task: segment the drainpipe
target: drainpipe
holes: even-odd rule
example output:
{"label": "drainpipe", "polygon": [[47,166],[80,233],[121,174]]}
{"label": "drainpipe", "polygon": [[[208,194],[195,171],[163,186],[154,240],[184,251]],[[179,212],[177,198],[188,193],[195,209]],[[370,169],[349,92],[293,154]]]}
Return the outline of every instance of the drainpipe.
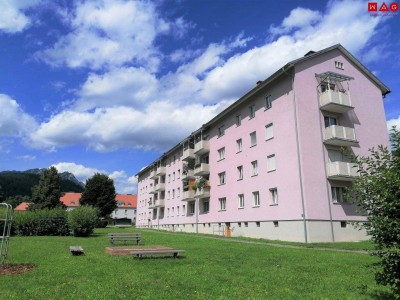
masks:
{"label": "drainpipe", "polygon": [[304,228],[304,235],[305,243],[308,243],[307,226],[305,212],[305,204],[304,195],[303,184],[302,171],[301,173],[302,167],[300,155],[300,145],[299,138],[298,125],[297,112],[296,99],[294,85],[294,75],[288,74],[282,67],[282,71],[292,79],[293,104],[294,110],[295,127],[296,131],[296,141],[297,155],[298,163],[299,177],[301,193],[302,213],[303,224]]}

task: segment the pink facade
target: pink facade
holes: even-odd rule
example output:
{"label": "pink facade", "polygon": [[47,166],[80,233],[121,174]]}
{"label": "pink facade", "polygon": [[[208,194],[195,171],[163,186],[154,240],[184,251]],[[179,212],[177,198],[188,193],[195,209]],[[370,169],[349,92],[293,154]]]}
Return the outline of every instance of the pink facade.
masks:
{"label": "pink facade", "polygon": [[[388,145],[388,138],[382,100],[382,95],[390,92],[385,86],[340,45],[337,45],[289,63],[270,77],[262,82],[232,105],[153,163],[138,173],[138,207],[137,226],[191,232],[198,232],[307,242],[353,240],[367,237],[349,225],[349,221],[364,221],[364,217],[358,214],[353,204],[345,202],[342,196],[343,188],[350,185],[355,174],[347,158],[341,154],[340,148],[344,147],[355,154],[366,155],[368,149],[379,144]],[[197,182],[197,189],[193,190],[193,182]],[[205,186],[199,186],[203,180]]]}

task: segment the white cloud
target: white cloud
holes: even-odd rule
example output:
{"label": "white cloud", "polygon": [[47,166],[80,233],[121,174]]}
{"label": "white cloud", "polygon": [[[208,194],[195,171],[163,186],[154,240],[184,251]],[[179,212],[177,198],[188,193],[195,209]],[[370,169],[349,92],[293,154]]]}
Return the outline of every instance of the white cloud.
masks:
{"label": "white cloud", "polygon": [[36,5],[41,2],[38,0],[21,0],[17,1],[9,0],[1,0],[0,19],[0,31],[11,34],[17,33],[22,31],[29,27],[32,23],[32,20],[24,13],[27,9]]}
{"label": "white cloud", "polygon": [[108,173],[105,171],[94,168],[87,167],[83,165],[78,164],[69,162],[60,162],[53,165],[60,173],[65,172],[69,172],[73,174],[80,181],[84,183],[91,177],[96,173],[106,174],[112,179],[114,180],[114,184],[117,193],[124,194],[130,193],[135,194],[137,189],[137,182],[134,176],[129,177],[124,171],[115,171]]}
{"label": "white cloud", "polygon": [[398,130],[399,128],[400,130],[400,114],[397,118],[388,120],[387,123],[387,129],[390,130],[391,130],[393,126],[396,126]]}
{"label": "white cloud", "polygon": [[186,24],[182,18],[171,25],[157,13],[155,3],[148,1],[124,1],[120,0],[110,1],[104,0],[97,1],[78,2],[72,13],[67,14],[68,21],[72,29],[71,33],[61,37],[53,46],[43,52],[37,53],[37,57],[54,66],[66,65],[71,68],[88,67],[96,70],[105,67],[120,66],[128,62],[140,64],[150,70],[156,70],[160,62],[159,58],[160,54],[154,45],[155,38],[168,32],[173,28],[185,30]]}
{"label": "white cloud", "polygon": [[8,96],[4,94],[0,94],[0,137],[23,137],[27,136],[30,132],[35,130],[38,126],[35,120],[21,108],[17,101]]}
{"label": "white cloud", "polygon": [[15,158],[26,161],[31,161],[36,160],[36,156],[32,155],[21,155],[23,156],[18,156]]}

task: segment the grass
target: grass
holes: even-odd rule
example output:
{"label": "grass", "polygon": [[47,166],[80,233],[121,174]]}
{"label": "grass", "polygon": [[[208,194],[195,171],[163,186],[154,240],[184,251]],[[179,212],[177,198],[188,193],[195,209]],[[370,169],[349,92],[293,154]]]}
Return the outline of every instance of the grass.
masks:
{"label": "grass", "polygon": [[[372,273],[364,266],[375,261],[375,258],[360,253],[345,253],[327,250],[279,248],[265,245],[245,243],[234,243],[221,239],[213,239],[200,235],[174,234],[166,232],[128,228],[98,229],[93,237],[86,238],[64,237],[11,237],[8,263],[33,263],[37,265],[37,269],[29,273],[16,276],[2,276],[0,280],[0,299],[340,299],[380,299],[388,294],[388,290],[375,285]],[[107,232],[134,232],[142,232],[145,245],[163,245],[186,250],[184,257],[178,259],[166,258],[147,258],[140,260],[127,256],[115,257],[104,252],[108,245]],[[68,249],[70,245],[80,245],[85,249],[86,256],[71,256]]]}

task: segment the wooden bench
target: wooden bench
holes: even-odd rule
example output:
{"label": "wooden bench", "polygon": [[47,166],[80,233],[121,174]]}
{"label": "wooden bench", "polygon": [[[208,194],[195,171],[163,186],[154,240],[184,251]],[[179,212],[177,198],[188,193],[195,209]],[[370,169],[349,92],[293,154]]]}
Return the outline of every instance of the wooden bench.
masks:
{"label": "wooden bench", "polygon": [[136,258],[142,258],[144,254],[145,255],[153,255],[168,254],[172,254],[174,258],[177,258],[179,254],[186,252],[184,250],[170,249],[162,249],[152,250],[146,249],[148,250],[136,250],[129,252],[135,257],[136,255]]}
{"label": "wooden bench", "polygon": [[82,247],[80,246],[70,246],[69,249],[72,255],[76,256],[77,255],[84,255],[84,251]]}
{"label": "wooden bench", "polygon": [[141,233],[109,233],[108,236],[109,241],[112,245],[113,244],[116,242],[122,241],[126,243],[132,241],[134,241],[138,246],[142,240]]}

